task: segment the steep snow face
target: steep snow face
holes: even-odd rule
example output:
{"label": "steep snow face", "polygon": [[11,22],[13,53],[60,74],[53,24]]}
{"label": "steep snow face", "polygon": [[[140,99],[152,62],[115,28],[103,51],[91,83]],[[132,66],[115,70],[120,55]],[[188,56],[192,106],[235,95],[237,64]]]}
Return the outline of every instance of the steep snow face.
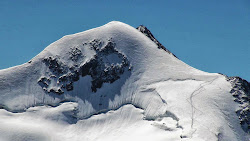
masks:
{"label": "steep snow face", "polygon": [[[114,21],[100,27],[72,35],[68,35],[51,44],[29,62],[22,65],[0,71],[0,104],[2,108],[0,118],[4,120],[0,124],[0,137],[4,140],[46,140],[70,140],[73,136],[73,140],[134,140],[135,138],[147,140],[208,140],[248,140],[246,133],[242,130],[235,112],[237,105],[230,94],[231,86],[222,75],[204,72],[189,66],[161,47],[159,42],[153,36],[149,30],[150,37],[145,36],[146,28],[138,30],[124,23]],[[55,132],[40,131],[34,129],[47,127]],[[19,127],[12,131],[13,121]],[[34,119],[34,124],[29,123],[30,119]],[[28,130],[21,131],[22,127]],[[43,125],[38,123],[43,121]]]}

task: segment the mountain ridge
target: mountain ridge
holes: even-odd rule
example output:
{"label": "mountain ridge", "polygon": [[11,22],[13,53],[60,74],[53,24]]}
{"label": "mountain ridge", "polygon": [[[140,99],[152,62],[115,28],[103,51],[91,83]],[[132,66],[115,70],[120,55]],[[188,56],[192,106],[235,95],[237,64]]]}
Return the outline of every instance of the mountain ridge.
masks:
{"label": "mountain ridge", "polygon": [[[125,122],[124,129],[120,129],[129,132],[128,127],[139,128],[133,127],[134,123],[138,123],[141,128],[145,127],[152,132],[157,134],[159,138],[164,136],[157,133],[167,132],[167,135],[173,134],[173,140],[179,140],[183,138],[194,140],[204,139],[203,136],[209,139],[215,140],[219,138],[223,140],[243,140],[248,137],[241,130],[238,118],[235,113],[237,106],[229,92],[231,89],[231,84],[227,82],[224,76],[214,73],[207,73],[196,69],[186,64],[177,58],[154,38],[151,32],[141,32],[143,27],[136,29],[126,24],[119,22],[111,22],[103,26],[83,32],[72,35],[68,35],[53,43],[46,48],[29,62],[19,66],[0,71],[0,103],[3,108],[15,111],[28,109],[42,105],[53,105],[60,109],[60,104],[69,108],[66,115],[58,112],[58,117],[63,118],[57,121],[60,122],[72,121],[76,127],[86,123],[92,123],[87,119],[102,118],[106,121],[105,116],[108,115],[116,117],[111,111],[115,113],[123,108],[126,115],[119,113],[125,117],[136,117],[137,121],[132,118]],[[99,131],[89,124],[86,128],[81,127],[81,131],[89,128],[95,132]],[[83,132],[82,134],[87,136],[93,140],[97,137],[88,135]],[[109,128],[118,128],[116,123]],[[204,122],[213,119],[212,124]],[[220,111],[225,111],[229,113],[228,115]],[[3,129],[0,127],[0,136]],[[79,140],[84,137],[79,135]],[[10,130],[5,132],[12,134]],[[45,111],[50,114],[47,110],[45,106]],[[97,121],[92,124],[99,124]],[[151,38],[146,35],[144,34],[149,34]],[[110,126],[104,122],[107,127]],[[114,137],[109,134],[110,138]],[[240,117],[246,116],[242,114]],[[246,122],[246,118],[242,118]],[[146,131],[141,131],[145,134]],[[130,109],[132,113],[127,110]],[[108,111],[104,113],[101,111]],[[110,129],[109,132],[114,131]],[[232,127],[228,126],[229,123]]]}

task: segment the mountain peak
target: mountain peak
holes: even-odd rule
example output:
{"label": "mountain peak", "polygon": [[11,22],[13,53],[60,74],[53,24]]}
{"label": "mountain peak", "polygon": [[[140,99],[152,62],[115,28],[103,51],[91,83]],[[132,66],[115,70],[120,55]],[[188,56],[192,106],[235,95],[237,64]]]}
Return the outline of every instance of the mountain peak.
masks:
{"label": "mountain peak", "polygon": [[118,21],[111,21],[106,24],[125,24],[125,23]]}
{"label": "mountain peak", "polygon": [[[66,36],[51,44],[29,62],[19,66],[0,71],[0,119],[5,122],[0,122],[0,141],[2,139],[1,133],[7,133],[7,140],[14,140],[13,135],[25,139],[31,135],[35,138],[46,137],[69,141],[74,140],[133,140],[139,135],[141,140],[180,140],[184,138],[192,140],[201,140],[208,139],[212,141],[219,140],[228,140],[232,141],[245,140],[246,136],[240,125],[240,120],[244,127],[248,125],[247,115],[248,105],[238,112],[238,116],[235,112],[237,105],[244,106],[247,101],[243,92],[238,95],[238,91],[245,90],[245,85],[238,85],[241,81],[233,79],[233,91],[230,82],[226,80],[224,76],[214,73],[209,73],[198,70],[186,64],[177,58],[159,42],[145,26],[141,25],[137,29],[118,21],[112,21],[106,25],[86,31]],[[230,92],[234,93],[239,104],[233,101],[233,97]],[[40,129],[52,131],[57,132],[40,132]],[[23,112],[17,114],[14,112]],[[248,131],[247,127],[243,129]]]}

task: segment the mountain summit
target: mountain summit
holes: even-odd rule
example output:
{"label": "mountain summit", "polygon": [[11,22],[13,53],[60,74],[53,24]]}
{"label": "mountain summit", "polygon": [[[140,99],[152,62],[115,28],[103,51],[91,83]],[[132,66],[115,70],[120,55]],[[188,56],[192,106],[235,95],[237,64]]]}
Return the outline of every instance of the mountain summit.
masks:
{"label": "mountain summit", "polygon": [[31,140],[76,141],[85,140],[89,141],[108,140],[169,140],[173,141],[186,140],[198,141],[202,140],[213,141],[247,141],[249,137],[249,91],[250,85],[242,79],[231,78],[217,73],[209,73],[198,70],[184,63],[176,57],[159,42],[145,26],[140,26],[136,29],[121,22],[113,21],[103,26],[64,37],[46,47],[43,51],[28,62],[22,65],[6,69],[0,71],[0,139],[5,141],[14,140]]}

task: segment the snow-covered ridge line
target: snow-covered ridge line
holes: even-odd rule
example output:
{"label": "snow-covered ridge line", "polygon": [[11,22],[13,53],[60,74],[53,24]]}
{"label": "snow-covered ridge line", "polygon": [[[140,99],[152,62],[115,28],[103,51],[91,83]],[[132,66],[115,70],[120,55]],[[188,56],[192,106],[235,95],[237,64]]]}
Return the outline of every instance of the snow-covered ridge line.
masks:
{"label": "snow-covered ridge line", "polygon": [[[236,112],[239,117],[241,126],[245,132],[250,133],[250,107],[249,109],[250,103],[250,83],[243,79],[239,77],[227,77],[226,75],[226,79],[232,84],[232,89],[230,92],[235,98],[235,100],[234,101],[240,104],[239,107],[239,108]],[[176,56],[167,49],[157,40],[146,26],[142,25],[140,25],[140,26],[135,29],[137,29],[154,42],[158,45],[158,48],[162,49],[171,54],[177,58]],[[190,96],[190,102],[192,106],[192,100]],[[207,83],[209,82],[204,82],[204,84]],[[183,80],[187,80],[189,79],[185,79]],[[193,123],[193,118],[192,121]],[[194,92],[195,94],[195,91]]]}
{"label": "snow-covered ridge line", "polygon": [[170,54],[177,58],[176,56],[165,47],[157,40],[146,26],[142,25],[140,25],[140,26],[135,29],[137,29],[150,39],[157,45],[159,49],[163,49],[164,50]]}

